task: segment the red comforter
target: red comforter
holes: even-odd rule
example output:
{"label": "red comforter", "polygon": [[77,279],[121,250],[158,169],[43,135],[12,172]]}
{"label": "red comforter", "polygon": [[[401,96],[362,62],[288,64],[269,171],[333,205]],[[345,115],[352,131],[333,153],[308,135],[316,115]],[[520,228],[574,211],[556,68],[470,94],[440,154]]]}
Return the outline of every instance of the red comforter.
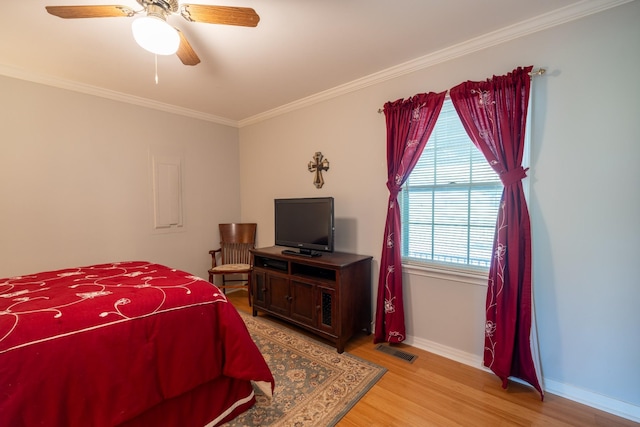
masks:
{"label": "red comforter", "polygon": [[205,383],[220,377],[267,382],[273,392],[273,376],[236,310],[215,286],[202,279],[177,270],[145,262],[125,262],[61,270],[0,280],[0,426],[115,426],[133,418],[168,399],[174,398]]}

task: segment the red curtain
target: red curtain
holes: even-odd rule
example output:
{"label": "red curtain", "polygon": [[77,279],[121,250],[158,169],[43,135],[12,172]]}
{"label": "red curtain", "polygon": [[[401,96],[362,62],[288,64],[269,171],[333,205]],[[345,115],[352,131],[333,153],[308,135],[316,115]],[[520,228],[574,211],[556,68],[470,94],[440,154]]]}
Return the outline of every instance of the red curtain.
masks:
{"label": "red curtain", "polygon": [[402,185],[406,180],[417,162],[432,132],[443,104],[446,92],[438,93],[419,94],[409,99],[385,103],[384,109],[387,131],[387,161],[388,175],[387,186],[390,191],[382,252],[378,288],[374,343],[383,342],[397,343],[406,339],[402,286],[400,213],[397,204],[397,196]]}
{"label": "red curtain", "polygon": [[492,370],[502,381],[502,387],[506,388],[509,376],[517,377],[529,383],[543,395],[535,367],[531,346],[532,306],[531,271],[531,241],[530,220],[521,180],[527,175],[522,166],[526,123],[530,89],[530,73],[533,67],[519,68],[504,76],[494,77],[483,82],[465,82],[449,90],[451,99],[469,136],[499,176],[504,186],[496,226],[492,260],[489,273],[486,308],[484,364]]}

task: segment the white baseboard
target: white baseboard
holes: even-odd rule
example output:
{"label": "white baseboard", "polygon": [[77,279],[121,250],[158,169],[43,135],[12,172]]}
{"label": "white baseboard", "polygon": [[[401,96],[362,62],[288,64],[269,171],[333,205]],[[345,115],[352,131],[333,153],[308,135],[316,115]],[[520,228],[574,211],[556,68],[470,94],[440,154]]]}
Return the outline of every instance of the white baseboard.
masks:
{"label": "white baseboard", "polygon": [[[542,381],[545,393],[550,393],[612,414],[636,422],[640,422],[640,406],[635,405],[592,392],[559,382],[545,378]],[[415,347],[482,370],[491,372],[482,365],[482,358],[477,355],[465,352],[431,341],[408,336],[404,343]],[[515,378],[515,381],[522,382]]]}
{"label": "white baseboard", "polygon": [[403,343],[447,358],[479,369],[485,369],[482,365],[482,359],[480,356],[449,347],[435,342],[411,336],[407,336],[407,339]]}
{"label": "white baseboard", "polygon": [[595,408],[635,422],[640,422],[640,407],[632,404],[579,388],[563,383],[545,378],[544,381],[545,391]]}

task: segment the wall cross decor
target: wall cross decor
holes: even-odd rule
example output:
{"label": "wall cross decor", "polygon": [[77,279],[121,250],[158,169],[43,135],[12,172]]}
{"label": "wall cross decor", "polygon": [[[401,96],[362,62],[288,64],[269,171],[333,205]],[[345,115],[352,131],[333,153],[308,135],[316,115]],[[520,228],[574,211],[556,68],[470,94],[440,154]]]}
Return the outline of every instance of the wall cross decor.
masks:
{"label": "wall cross decor", "polygon": [[314,156],[314,160],[308,163],[308,170],[311,172],[315,172],[314,180],[313,182],[316,188],[322,188],[324,182],[322,174],[322,171],[329,171],[329,162],[327,159],[323,159],[323,156],[321,152],[316,152]]}

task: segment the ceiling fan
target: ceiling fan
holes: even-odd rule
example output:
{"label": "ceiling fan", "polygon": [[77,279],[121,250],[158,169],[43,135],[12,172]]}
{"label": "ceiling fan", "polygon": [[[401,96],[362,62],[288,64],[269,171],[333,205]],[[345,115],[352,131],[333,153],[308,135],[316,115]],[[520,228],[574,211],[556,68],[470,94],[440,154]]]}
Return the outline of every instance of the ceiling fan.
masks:
{"label": "ceiling fan", "polygon": [[[83,18],[118,17],[133,17],[139,14],[144,14],[133,22],[132,27],[136,41],[144,48],[154,53],[167,55],[175,53],[184,65],[196,65],[201,61],[182,32],[166,22],[167,16],[174,14],[178,14],[188,21],[193,22],[256,27],[260,19],[253,8],[192,4],[179,4],[178,0],[136,0],[144,9],[136,11],[127,6],[113,5],[50,6],[46,6],[47,13],[66,19]],[[144,25],[149,24],[154,28],[165,33],[152,33]],[[166,41],[163,34],[169,37]]]}

